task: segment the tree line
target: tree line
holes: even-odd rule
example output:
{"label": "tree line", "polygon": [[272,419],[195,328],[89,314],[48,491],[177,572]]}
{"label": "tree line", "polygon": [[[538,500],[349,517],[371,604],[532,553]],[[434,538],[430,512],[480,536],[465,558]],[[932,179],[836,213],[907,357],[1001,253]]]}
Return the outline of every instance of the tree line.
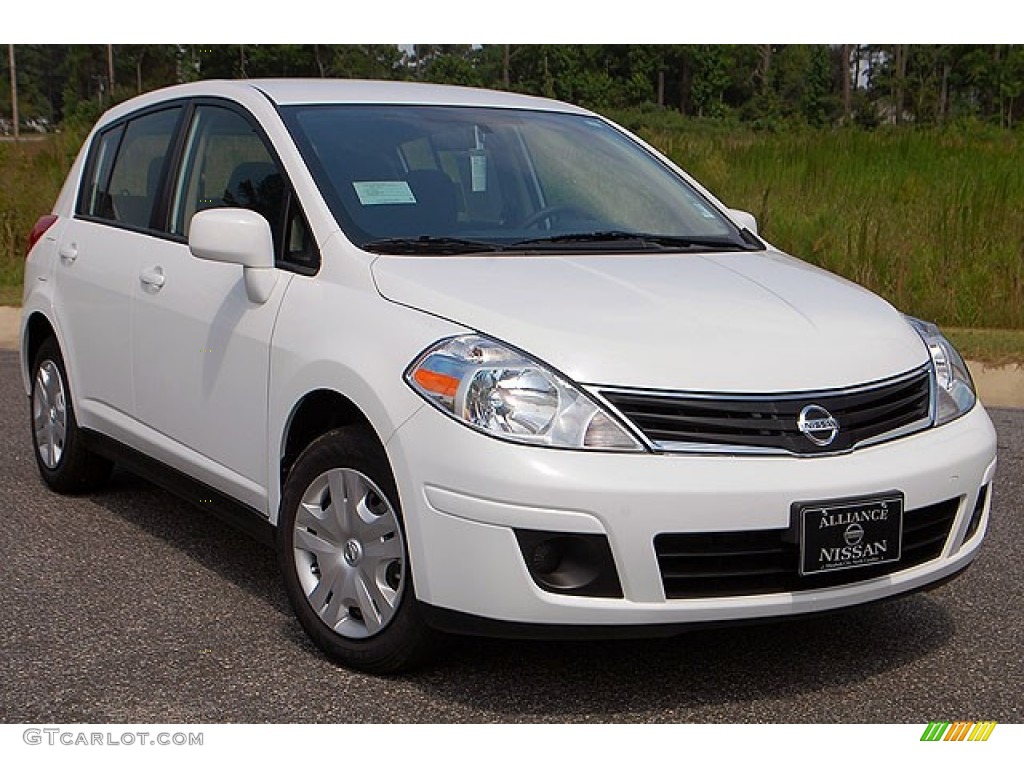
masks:
{"label": "tree line", "polygon": [[[940,125],[959,120],[977,120],[1012,129],[1024,113],[1024,45],[726,45],[722,44],[634,45],[567,44],[551,45],[343,45],[339,44],[75,45],[12,45],[21,124],[42,128],[73,119],[89,123],[111,103],[161,86],[207,78],[272,77],[330,77],[416,80],[497,88],[553,97],[596,109],[660,108],[694,116],[735,120],[768,130],[797,124],[818,127],[854,124],[869,128],[884,124]],[[0,114],[9,128],[12,111],[10,64],[0,74]]]}

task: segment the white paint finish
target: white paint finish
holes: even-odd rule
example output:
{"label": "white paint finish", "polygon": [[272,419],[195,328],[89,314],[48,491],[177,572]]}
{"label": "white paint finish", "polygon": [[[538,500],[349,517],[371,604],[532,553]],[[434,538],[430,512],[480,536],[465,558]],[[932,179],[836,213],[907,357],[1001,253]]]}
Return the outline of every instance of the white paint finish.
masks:
{"label": "white paint finish", "polygon": [[605,533],[604,527],[589,514],[546,507],[534,507],[508,503],[466,494],[428,484],[424,488],[426,503],[437,511],[468,520],[506,527],[513,525],[521,528],[579,533]]}
{"label": "white paint finish", "polygon": [[214,461],[181,442],[148,427],[131,417],[101,404],[95,404],[95,412],[103,426],[101,431],[110,437],[134,448],[149,456],[214,488],[219,489],[257,509],[265,494],[264,487],[241,475],[231,468]]}
{"label": "white paint finish", "polygon": [[589,114],[587,110],[559,101],[520,94],[466,87],[395,81],[387,82],[362,80],[284,79],[249,80],[251,86],[267,94],[275,103],[283,105],[304,104],[341,104],[345,103],[384,104],[481,106],[499,108],[518,108]]}
{"label": "white paint finish", "polygon": [[20,349],[20,367],[23,387],[26,394],[30,393],[33,385],[30,370],[33,361],[28,358],[27,338],[29,320],[36,312],[54,323],[53,297],[55,286],[55,269],[60,238],[67,225],[67,219],[58,217],[34,247],[24,266],[22,308],[0,307],[0,348]]}
{"label": "white paint finish", "polygon": [[728,253],[718,254],[444,257],[381,257],[372,268],[381,293],[396,302],[425,309],[524,349],[580,383],[713,392],[780,392],[843,387],[877,380],[904,372],[925,363],[928,355],[919,337],[892,307],[860,287],[778,253]]}
{"label": "white paint finish", "polygon": [[274,247],[269,223],[263,216],[250,210],[233,208],[201,210],[192,217],[189,232],[189,249],[193,256],[201,259],[254,268],[268,268],[274,266]]}
{"label": "white paint finish", "polygon": [[[978,553],[980,539],[953,556],[893,574],[841,587],[792,593],[680,600],[659,600],[651,588],[651,599],[629,599],[637,593],[634,583],[639,580],[636,571],[622,573],[627,599],[575,597],[544,592],[533,583],[525,567],[512,530],[473,522],[436,512],[429,528],[423,535],[423,548],[433,552],[449,550],[452,542],[472,542],[472,548],[462,550],[459,560],[444,562],[437,557],[430,558],[425,574],[416,570],[417,588],[421,592],[421,580],[428,579],[432,589],[427,598],[432,605],[499,620],[561,625],[627,625],[688,624],[788,616],[832,610],[890,597],[919,588],[945,577],[966,566]],[[622,556],[613,543],[612,549],[617,561]],[[629,557],[626,567],[635,565],[635,558]],[[653,548],[648,559],[653,561]]]}
{"label": "white paint finish", "polygon": [[323,266],[317,278],[294,275],[276,323],[271,354],[268,470],[271,518],[276,521],[280,488],[277,482],[287,429],[297,404],[308,394],[321,389],[341,393],[365,414],[381,440],[386,443],[396,428],[418,410],[427,406],[404,382],[402,376],[407,366],[427,346],[442,337],[463,333],[466,329],[425,313],[395,305],[382,299],[374,289],[369,270],[369,256],[337,237],[322,247]]}
{"label": "white paint finish", "polygon": [[275,319],[291,275],[283,272],[268,302],[256,304],[247,295],[241,266],[196,259],[182,243],[154,240],[145,255],[146,263],[161,268],[166,280],[158,291],[140,282],[134,290],[132,351],[137,418],[143,425],[193,450],[215,463],[230,469],[260,489],[255,497],[247,487],[216,487],[239,497],[251,506],[266,511],[267,457],[266,429],[268,408],[269,347]]}
{"label": "white paint finish", "polygon": [[[591,454],[542,448],[526,448],[490,439],[459,426],[433,409],[424,409],[400,428],[388,446],[402,495],[415,580],[421,595],[431,603],[496,618],[528,622],[613,623],[678,622],[788,614],[799,603],[807,610],[816,600],[835,606],[876,598],[906,577],[884,577],[875,584],[788,596],[665,601],[653,548],[654,535],[665,533],[787,528],[792,503],[901,490],[909,510],[961,496],[967,514],[981,484],[991,481],[994,469],[994,430],[984,410],[977,409],[944,427],[843,456],[807,458],[781,457],[715,457]],[[526,573],[511,529],[536,524],[536,516],[520,514],[518,509],[570,509],[595,518],[607,532],[625,594],[625,600],[607,601],[551,595],[535,588]],[[455,514],[428,489],[439,486],[464,495]],[[915,570],[919,582],[949,570],[951,560],[941,559]],[[495,502],[506,506],[504,523],[494,515]],[[486,499],[475,514],[470,506],[472,496]],[[463,553],[457,558],[431,556],[439,551]],[[495,593],[486,586],[506,585]]]}
{"label": "white paint finish", "polygon": [[104,422],[101,410],[94,409],[94,404],[106,406],[128,415],[134,412],[131,348],[131,301],[145,252],[154,238],[123,229],[71,218],[69,210],[60,214],[69,219],[57,248],[71,248],[78,254],[73,262],[57,257],[54,269],[54,317],[62,335],[62,350],[68,370],[78,420],[82,426],[102,428]]}
{"label": "white paint finish", "polygon": [[581,114],[594,114],[586,109],[560,101],[510,92],[415,82],[336,79],[273,78],[242,80],[207,80],[167,87],[144,94],[114,106],[101,117],[100,123],[106,123],[146,107],[173,99],[214,96],[230,99],[251,108],[256,101],[263,101],[266,105],[325,104],[386,104],[476,106],[545,110]]}
{"label": "white paint finish", "polygon": [[735,209],[729,209],[728,214],[739,227],[744,228],[756,235],[758,232],[758,224],[754,215],[746,211]]}

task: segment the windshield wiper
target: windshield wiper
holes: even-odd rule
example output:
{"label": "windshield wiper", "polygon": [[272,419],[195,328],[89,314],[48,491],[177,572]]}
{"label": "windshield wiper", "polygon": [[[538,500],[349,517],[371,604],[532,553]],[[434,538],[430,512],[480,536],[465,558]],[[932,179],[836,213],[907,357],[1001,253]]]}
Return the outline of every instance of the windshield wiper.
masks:
{"label": "windshield wiper", "polygon": [[547,237],[535,238],[518,241],[506,247],[517,249],[551,245],[616,243],[635,242],[642,248],[663,250],[697,248],[719,250],[753,250],[752,245],[725,239],[690,237],[615,230],[560,234]]}
{"label": "windshield wiper", "polygon": [[417,237],[399,237],[378,239],[362,244],[361,248],[372,252],[402,255],[414,254],[433,255],[455,255],[486,252],[503,251],[503,247],[491,242],[452,237],[429,236],[425,235]]}

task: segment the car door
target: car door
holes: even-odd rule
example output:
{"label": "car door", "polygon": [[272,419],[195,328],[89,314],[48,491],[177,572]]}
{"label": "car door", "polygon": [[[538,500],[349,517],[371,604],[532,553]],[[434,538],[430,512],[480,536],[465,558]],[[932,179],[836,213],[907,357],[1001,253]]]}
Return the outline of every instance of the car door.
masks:
{"label": "car door", "polygon": [[55,271],[55,308],[76,403],[78,419],[81,425],[98,428],[125,441],[132,435],[134,410],[131,357],[131,303],[139,265],[146,250],[160,238],[153,220],[159,208],[159,191],[176,129],[183,112],[181,104],[140,113],[101,131],[94,140],[74,216],[63,230],[58,245],[59,259]]}
{"label": "car door", "polygon": [[284,238],[290,197],[280,165],[248,115],[226,104],[198,103],[190,115],[179,166],[172,180],[168,225],[171,237],[149,251],[139,269],[132,312],[132,358],[136,411],[149,430],[148,453],[261,511],[266,512],[267,464],[267,396],[270,344],[275,318],[292,273],[281,269],[269,300],[261,304],[250,300],[245,289],[242,266],[201,260],[192,255],[186,242],[191,218],[198,211],[215,207],[243,207],[257,211],[269,220],[277,248]]}

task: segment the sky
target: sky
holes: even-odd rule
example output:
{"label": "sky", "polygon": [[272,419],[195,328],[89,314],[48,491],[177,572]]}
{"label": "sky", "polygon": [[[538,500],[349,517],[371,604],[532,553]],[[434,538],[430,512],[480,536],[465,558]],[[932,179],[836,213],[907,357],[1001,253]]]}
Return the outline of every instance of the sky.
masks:
{"label": "sky", "polygon": [[257,6],[221,0],[176,0],[172,3],[145,6],[136,0],[106,0],[100,5],[77,0],[47,0],[44,24],[37,5],[16,2],[6,11],[0,36],[14,43],[114,42],[273,42],[378,43],[417,40],[436,43],[557,43],[577,42],[686,43],[841,42],[906,43],[947,42],[1020,43],[1024,6],[1002,0],[930,0],[926,3],[907,0],[857,0],[843,3],[824,0],[730,0],[725,3],[702,0],[609,0],[512,0],[486,3],[479,0],[393,0],[361,3],[357,0],[297,0]]}

